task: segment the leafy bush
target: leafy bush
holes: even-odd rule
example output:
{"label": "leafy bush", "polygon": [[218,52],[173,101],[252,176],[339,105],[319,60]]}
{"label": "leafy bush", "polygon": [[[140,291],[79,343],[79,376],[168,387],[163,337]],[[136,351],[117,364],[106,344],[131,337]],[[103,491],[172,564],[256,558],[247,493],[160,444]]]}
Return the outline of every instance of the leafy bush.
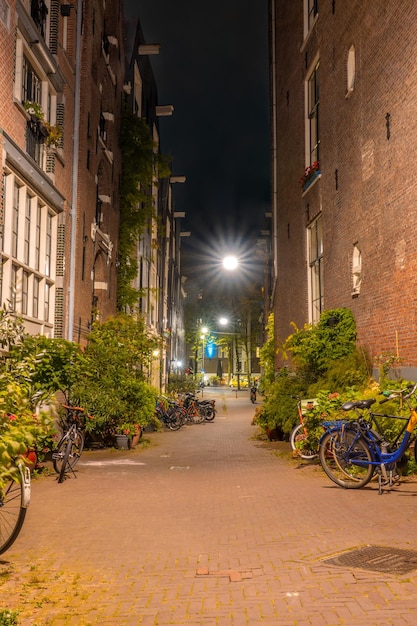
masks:
{"label": "leafy bush", "polygon": [[196,382],[190,375],[170,375],[168,382],[168,393],[170,394],[189,393],[187,392],[194,393],[197,387]]}
{"label": "leafy bush", "polygon": [[72,388],[71,400],[87,409],[94,418],[86,423],[88,432],[104,435],[115,434],[129,422],[133,427],[137,424],[144,427],[151,421],[154,413],[157,392],[146,381],[153,350],[159,346],[158,340],[149,333],[142,319],[122,314],[110,318],[104,323],[95,325],[88,337],[89,342],[84,352],[81,363],[82,381]]}
{"label": "leafy bush", "polygon": [[[303,329],[298,329],[285,341],[284,350],[291,354],[294,369],[291,373],[286,367],[280,371],[275,381],[269,384],[266,390],[266,397],[260,413],[256,415],[255,422],[266,429],[279,429],[286,438],[298,422],[297,397],[305,398],[320,397],[321,401],[318,410],[326,414],[333,411],[324,399],[331,393],[344,394],[347,400],[366,387],[371,371],[369,359],[365,351],[356,348],[356,326],[352,312],[348,309],[334,309],[323,312],[317,325],[305,325]],[[311,424],[314,432],[316,426]]]}
{"label": "leafy bush", "polygon": [[6,609],[0,609],[0,626],[16,626],[18,623],[18,616],[20,612],[20,611],[16,610]]}
{"label": "leafy bush", "polygon": [[284,350],[290,352],[293,362],[300,376],[304,377],[306,384],[310,384],[317,381],[328,369],[330,364],[353,353],[356,347],[356,325],[352,312],[348,309],[333,309],[322,313],[319,321],[316,325],[306,324],[303,329],[298,329],[294,324],[295,332],[288,337],[284,345]]}
{"label": "leafy bush", "polygon": [[351,353],[344,357],[330,362],[324,375],[315,383],[310,384],[307,391],[307,397],[313,397],[322,389],[330,389],[334,392],[342,393],[346,389],[351,387],[364,388],[368,383],[371,373],[371,367],[369,358],[366,352],[355,348]]}
{"label": "leafy bush", "polygon": [[44,448],[51,449],[55,431],[52,417],[44,411],[37,414],[32,413],[29,403],[20,386],[15,383],[9,383],[5,394],[0,395],[0,488],[13,477],[16,471],[13,460],[20,456],[25,455],[29,449],[35,449],[41,452]]}
{"label": "leafy bush", "polygon": [[302,388],[298,377],[283,369],[278,375],[275,382],[270,385],[268,393],[262,406],[261,412],[256,414],[255,423],[264,429],[268,431],[276,430],[285,436],[289,434],[298,421],[297,406],[297,398],[302,392]]}

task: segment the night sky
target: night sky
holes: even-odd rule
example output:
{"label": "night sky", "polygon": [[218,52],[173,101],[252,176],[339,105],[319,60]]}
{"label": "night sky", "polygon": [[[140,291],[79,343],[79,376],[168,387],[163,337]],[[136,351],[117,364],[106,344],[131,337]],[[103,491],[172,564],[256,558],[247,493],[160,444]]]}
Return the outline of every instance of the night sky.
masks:
{"label": "night sky", "polygon": [[230,250],[249,259],[253,258],[256,239],[265,227],[264,213],[270,210],[270,158],[269,135],[268,54],[267,0],[214,0],[204,3],[193,0],[125,0],[125,17],[139,17],[147,43],[161,43],[160,55],[150,57],[158,89],[159,105],[173,104],[174,116],[160,119],[161,150],[173,157],[173,175],[186,175],[187,183],[174,185],[175,211],[186,211],[186,218],[182,224],[182,231],[191,231],[191,237],[182,239],[183,273],[193,279],[216,267],[216,263]]}

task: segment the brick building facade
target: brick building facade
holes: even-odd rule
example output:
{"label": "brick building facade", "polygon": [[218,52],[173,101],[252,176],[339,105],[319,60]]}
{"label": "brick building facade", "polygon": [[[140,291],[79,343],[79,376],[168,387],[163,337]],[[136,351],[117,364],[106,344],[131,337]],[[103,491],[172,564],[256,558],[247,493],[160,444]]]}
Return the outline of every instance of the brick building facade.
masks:
{"label": "brick building facade", "polygon": [[403,374],[412,377],[417,375],[417,302],[415,296],[417,261],[413,248],[417,227],[416,215],[417,183],[413,159],[417,120],[413,114],[417,89],[417,70],[414,60],[417,47],[417,5],[411,0],[405,0],[400,7],[392,0],[376,0],[369,4],[354,0],[341,1],[308,0],[289,2],[270,0],[273,221],[274,286],[273,293],[277,342],[281,343],[292,331],[291,321],[299,326],[317,320],[321,311],[338,307],[349,307],[356,318],[359,344],[368,347],[372,357],[387,351],[403,360]]}
{"label": "brick building facade", "polygon": [[[59,1],[51,0],[47,6],[42,2],[11,2],[0,0],[0,28],[1,90],[0,117],[3,177],[1,182],[2,218],[0,303],[10,311],[23,316],[28,331],[53,337],[55,333],[57,302],[62,299],[64,266],[64,234],[62,226],[65,222],[72,176],[72,147],[70,126],[73,118],[73,103],[70,95],[73,90],[73,73],[71,69],[71,49],[72,39],[59,15]],[[63,320],[62,306],[57,307],[61,314],[56,324],[62,329]]]}
{"label": "brick building facade", "polygon": [[[123,162],[119,140],[123,106],[130,103],[133,112],[146,120],[154,137],[157,151],[159,144],[158,116],[171,108],[158,107],[156,85],[147,55],[152,47],[147,46],[140,28],[126,59],[126,35],[122,0],[63,3],[58,0],[0,0],[0,144],[2,151],[1,220],[0,306],[23,318],[27,332],[71,340],[83,344],[94,320],[103,320],[116,312],[120,206],[119,195]],[[155,382],[162,385],[171,360],[181,358],[183,337],[178,344],[178,333],[183,333],[181,276],[175,268],[179,268],[179,237],[175,223],[171,184],[168,178],[152,189],[156,215],[136,246],[140,270],[134,286],[142,290],[137,307],[151,329],[162,337],[169,330],[166,352],[158,357],[154,370],[162,373]],[[171,318],[176,320],[175,329],[168,329]],[[129,102],[129,84],[134,96]]]}

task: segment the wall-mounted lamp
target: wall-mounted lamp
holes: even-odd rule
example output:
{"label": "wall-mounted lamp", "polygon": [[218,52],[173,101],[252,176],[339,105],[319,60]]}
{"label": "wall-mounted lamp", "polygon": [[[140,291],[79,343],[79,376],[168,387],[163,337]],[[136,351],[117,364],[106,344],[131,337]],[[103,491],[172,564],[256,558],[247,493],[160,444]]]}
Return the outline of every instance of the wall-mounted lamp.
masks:
{"label": "wall-mounted lamp", "polygon": [[156,43],[152,43],[154,44],[140,44],[138,47],[138,54],[141,55],[158,55],[160,51],[161,45]]}
{"label": "wall-mounted lamp", "polygon": [[185,183],[186,181],[186,176],[182,175],[178,175],[180,176],[171,176],[169,180],[169,181],[171,184],[176,183]]}
{"label": "wall-mounted lamp", "polygon": [[75,5],[69,4],[61,4],[60,7],[61,16],[65,17],[69,17],[71,9],[76,9]]}
{"label": "wall-mounted lamp", "polygon": [[167,116],[171,116],[173,113],[174,109],[173,105],[159,105],[155,107],[157,117]]}
{"label": "wall-mounted lamp", "polygon": [[184,231],[180,232],[180,237],[190,237],[191,235],[191,231]]}
{"label": "wall-mounted lamp", "polygon": [[185,212],[180,212],[174,211],[174,218],[185,218]]}

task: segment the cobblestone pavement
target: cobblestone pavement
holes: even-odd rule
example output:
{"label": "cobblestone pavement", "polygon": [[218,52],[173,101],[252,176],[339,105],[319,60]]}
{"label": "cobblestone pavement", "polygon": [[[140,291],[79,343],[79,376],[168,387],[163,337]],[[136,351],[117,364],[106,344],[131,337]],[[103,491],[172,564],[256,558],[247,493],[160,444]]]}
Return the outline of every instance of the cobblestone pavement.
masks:
{"label": "cobblestone pavement", "polygon": [[[146,434],[152,445],[142,450],[85,452],[76,476],[59,485],[53,475],[34,482],[31,505],[21,534],[12,549],[0,557],[0,607],[19,610],[19,625],[103,625],[272,626],[401,625],[417,623],[417,540],[414,533],[417,508],[417,481],[408,479],[390,493],[379,496],[375,483],[362,490],[345,491],[331,484],[318,465],[292,460],[287,443],[270,443],[255,438],[256,428],[250,424],[254,413],[247,391],[209,390],[203,394],[216,396],[219,412],[214,422],[188,426],[178,431]],[[367,546],[381,547],[385,554],[367,559],[359,550]],[[345,555],[352,556],[351,562],[344,563]],[[406,550],[405,559],[398,550]]]}

